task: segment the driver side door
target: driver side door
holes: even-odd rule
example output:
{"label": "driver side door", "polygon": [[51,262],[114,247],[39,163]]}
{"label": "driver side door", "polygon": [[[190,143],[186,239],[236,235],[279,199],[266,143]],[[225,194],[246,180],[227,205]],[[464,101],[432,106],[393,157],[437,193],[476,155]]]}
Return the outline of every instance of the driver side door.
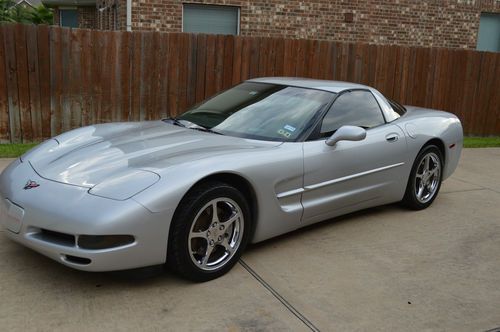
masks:
{"label": "driver side door", "polygon": [[[386,123],[379,105],[377,101],[369,90],[352,90],[343,93],[338,97],[324,118],[321,127],[319,139],[304,142],[304,191],[302,197],[302,202],[304,210],[302,221],[306,224],[312,223],[357,210],[394,201],[401,199],[406,186],[405,169],[406,142],[404,134],[399,127],[390,123]],[[328,146],[325,142],[327,138],[343,125],[352,125],[366,128],[366,138],[360,141],[339,141],[333,146]],[[405,185],[400,185],[403,180]]]}

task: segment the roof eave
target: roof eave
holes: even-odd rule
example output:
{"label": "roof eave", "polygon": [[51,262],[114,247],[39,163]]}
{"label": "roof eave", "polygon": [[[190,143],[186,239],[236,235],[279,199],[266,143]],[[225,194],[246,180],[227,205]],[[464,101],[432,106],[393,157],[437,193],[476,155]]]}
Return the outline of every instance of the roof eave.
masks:
{"label": "roof eave", "polygon": [[46,6],[50,7],[57,6],[71,6],[82,7],[95,6],[96,4],[96,0],[42,0],[42,3]]}

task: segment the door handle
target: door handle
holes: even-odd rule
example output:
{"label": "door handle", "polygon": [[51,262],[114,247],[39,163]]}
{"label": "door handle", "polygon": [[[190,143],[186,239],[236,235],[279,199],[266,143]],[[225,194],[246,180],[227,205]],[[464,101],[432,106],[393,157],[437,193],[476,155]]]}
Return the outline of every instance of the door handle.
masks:
{"label": "door handle", "polygon": [[392,133],[387,135],[386,136],[386,140],[390,142],[394,142],[398,140],[399,139],[399,135],[394,133]]}

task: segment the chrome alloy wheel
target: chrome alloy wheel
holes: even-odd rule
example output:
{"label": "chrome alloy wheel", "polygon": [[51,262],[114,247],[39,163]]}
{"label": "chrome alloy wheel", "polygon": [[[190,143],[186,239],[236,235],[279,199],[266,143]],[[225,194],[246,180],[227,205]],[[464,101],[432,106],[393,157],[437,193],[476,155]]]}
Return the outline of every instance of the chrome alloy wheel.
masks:
{"label": "chrome alloy wheel", "polygon": [[436,193],[439,186],[439,182],[441,181],[441,165],[440,158],[434,152],[430,152],[424,156],[419,165],[415,177],[415,195],[418,201],[424,204],[430,201]]}
{"label": "chrome alloy wheel", "polygon": [[188,249],[192,261],[198,268],[208,271],[215,270],[223,266],[230,260],[237,250],[242,240],[242,236],[244,229],[244,221],[243,214],[240,207],[233,199],[222,197],[210,201],[198,212],[191,226],[188,241]]}

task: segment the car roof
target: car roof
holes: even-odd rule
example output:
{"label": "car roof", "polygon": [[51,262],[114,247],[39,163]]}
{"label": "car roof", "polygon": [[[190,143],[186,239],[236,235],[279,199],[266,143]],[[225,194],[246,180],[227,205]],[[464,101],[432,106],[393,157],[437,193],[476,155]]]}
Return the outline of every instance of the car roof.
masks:
{"label": "car roof", "polygon": [[264,77],[260,78],[248,79],[246,82],[250,82],[265,83],[281,85],[298,87],[316,89],[335,93],[339,93],[346,90],[357,89],[365,89],[371,91],[379,104],[385,117],[389,123],[399,117],[389,104],[386,98],[378,91],[374,88],[365,85],[349,82],[314,79],[293,77]]}
{"label": "car roof", "polygon": [[340,81],[336,81],[313,79],[294,77],[264,77],[260,78],[255,78],[246,81],[249,82],[255,82],[264,83],[293,86],[297,87],[310,88],[327,91],[331,92],[338,93],[345,90],[354,89],[365,89],[372,90],[372,88],[368,86],[360,84],[353,83]]}

